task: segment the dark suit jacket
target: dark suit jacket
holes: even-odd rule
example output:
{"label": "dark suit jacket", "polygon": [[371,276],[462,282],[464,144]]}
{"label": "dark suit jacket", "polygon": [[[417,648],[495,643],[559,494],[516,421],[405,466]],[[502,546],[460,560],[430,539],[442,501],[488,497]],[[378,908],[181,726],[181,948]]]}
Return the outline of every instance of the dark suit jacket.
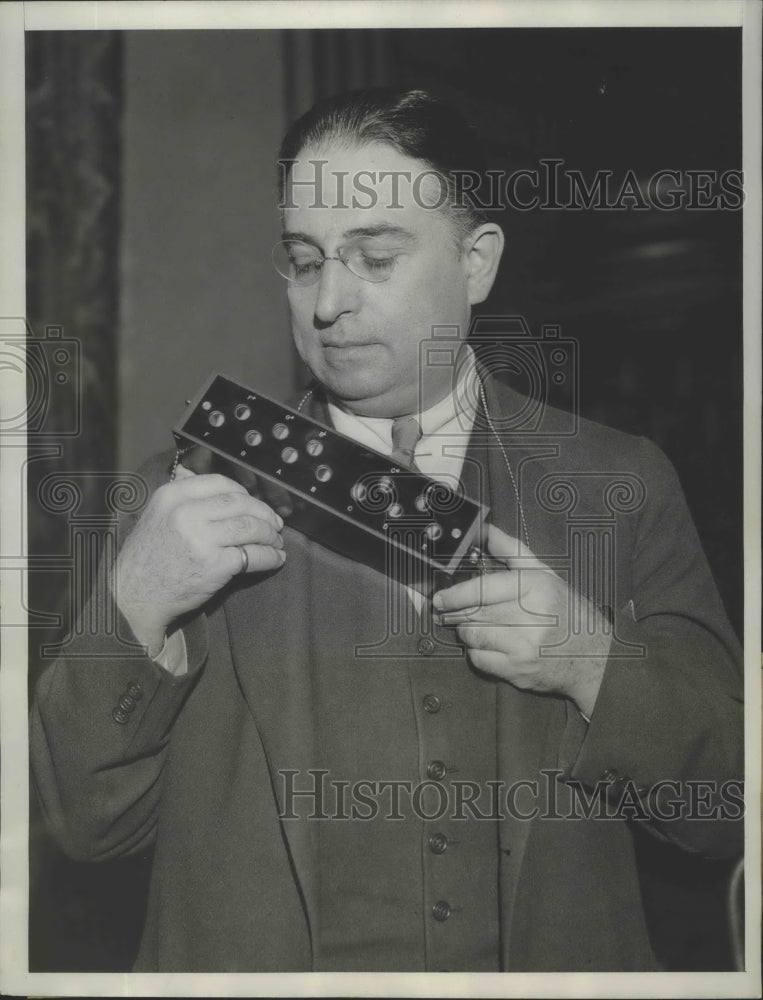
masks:
{"label": "dark suit jacket", "polygon": [[[314,765],[311,678],[322,660],[383,629],[383,609],[359,604],[363,587],[381,585],[378,574],[285,529],[288,561],[283,570],[253,580],[238,579],[185,626],[190,671],[174,679],[122,639],[134,642],[124,621],[119,635],[83,636],[75,656],[59,661],[40,678],[31,719],[32,770],[47,819],[63,848],[74,858],[100,861],[156,845],[146,927],[137,966],[141,970],[310,971],[318,927],[314,823],[281,820],[279,768],[307,770]],[[553,780],[559,815],[571,814],[571,780],[590,788],[605,778],[613,795],[635,786],[648,807],[648,791],[662,780],[723,782],[741,777],[741,693],[737,648],[671,466],[655,445],[582,420],[571,434],[570,416],[548,408],[530,432],[511,424],[526,404],[509,389],[490,382],[488,403],[519,482],[533,550],[564,573],[573,537],[587,526],[610,538],[611,586],[590,596],[612,610],[616,640],[590,726],[567,701],[498,684],[498,775],[505,783]],[[633,970],[655,968],[642,909],[630,825],[624,820],[505,817],[499,822],[502,967],[507,970]],[[687,819],[685,815],[668,822],[635,821],[691,851],[724,858],[741,850],[741,823],[720,819]],[[489,463],[494,522],[513,535],[518,533],[517,511],[504,459],[487,434],[481,458]],[[145,471],[152,487],[167,479],[168,457],[150,462]],[[112,712],[129,689],[137,696],[125,722],[117,723]],[[683,784],[666,790],[666,802],[689,794]]]}

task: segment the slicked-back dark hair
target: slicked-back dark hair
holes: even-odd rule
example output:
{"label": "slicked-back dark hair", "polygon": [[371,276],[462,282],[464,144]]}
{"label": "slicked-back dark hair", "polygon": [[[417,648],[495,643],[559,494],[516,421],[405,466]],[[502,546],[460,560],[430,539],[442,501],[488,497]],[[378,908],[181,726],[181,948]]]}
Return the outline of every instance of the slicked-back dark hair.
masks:
{"label": "slicked-back dark hair", "polygon": [[465,174],[484,176],[486,166],[484,149],[476,131],[451,104],[423,90],[405,90],[386,87],[376,87],[342,93],[319,102],[295,122],[285,135],[279,151],[279,196],[283,204],[285,185],[291,165],[304,148],[324,146],[329,142],[355,147],[378,143],[390,145],[406,156],[420,160],[438,173],[447,187],[448,199],[443,208],[452,219],[457,236],[463,236],[488,219],[486,213],[460,192]]}

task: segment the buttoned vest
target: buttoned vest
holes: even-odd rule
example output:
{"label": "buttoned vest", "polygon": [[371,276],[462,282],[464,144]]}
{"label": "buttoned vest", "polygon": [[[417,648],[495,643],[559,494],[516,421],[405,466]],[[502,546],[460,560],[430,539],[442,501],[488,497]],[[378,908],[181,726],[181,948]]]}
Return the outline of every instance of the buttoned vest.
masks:
{"label": "buttoned vest", "polygon": [[[320,791],[320,813],[311,821],[317,824],[320,930],[314,961],[318,970],[439,971],[499,971],[498,833],[492,796],[496,781],[496,680],[471,668],[453,630],[433,624],[428,600],[418,615],[405,588],[378,574],[360,574],[355,589],[360,601],[375,612],[357,623],[358,642],[316,665],[314,676],[316,767],[302,789]],[[484,447],[472,441],[462,477],[467,494],[490,504],[489,467]]]}

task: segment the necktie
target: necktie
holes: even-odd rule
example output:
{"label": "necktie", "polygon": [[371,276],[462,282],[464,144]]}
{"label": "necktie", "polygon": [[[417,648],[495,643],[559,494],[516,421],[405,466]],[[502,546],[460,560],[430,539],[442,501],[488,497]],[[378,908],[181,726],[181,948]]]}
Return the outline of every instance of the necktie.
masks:
{"label": "necktie", "polygon": [[417,472],[421,471],[416,467],[414,455],[415,447],[422,435],[422,430],[417,420],[411,416],[395,419],[391,427],[392,440],[392,452],[390,458],[397,465]]}

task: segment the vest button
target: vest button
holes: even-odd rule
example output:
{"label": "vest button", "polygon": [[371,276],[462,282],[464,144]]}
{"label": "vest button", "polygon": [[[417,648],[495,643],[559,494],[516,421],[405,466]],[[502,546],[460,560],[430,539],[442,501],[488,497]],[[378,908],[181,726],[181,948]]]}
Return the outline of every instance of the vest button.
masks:
{"label": "vest button", "polygon": [[427,713],[434,714],[440,711],[441,705],[440,699],[435,694],[426,694],[423,699],[423,707]]}
{"label": "vest button", "polygon": [[125,725],[129,720],[129,714],[120,708],[115,708],[112,713],[112,717],[117,723],[121,725]]}
{"label": "vest button", "polygon": [[419,640],[417,648],[419,653],[423,655],[430,655],[434,652],[435,644],[433,640],[427,636]]}
{"label": "vest button", "polygon": [[141,686],[138,682],[132,681],[127,685],[126,694],[128,695],[136,701],[139,701],[143,696],[143,691]]}
{"label": "vest button", "polygon": [[136,702],[130,695],[125,695],[120,699],[119,706],[123,711],[130,713],[136,708]]}
{"label": "vest button", "polygon": [[447,850],[448,844],[448,839],[443,833],[435,833],[429,837],[428,844],[430,851],[434,854],[442,854]]}
{"label": "vest button", "polygon": [[441,781],[445,776],[447,772],[446,766],[442,760],[435,759],[428,764],[427,771],[427,776],[431,779]]}
{"label": "vest button", "polygon": [[432,908],[432,914],[435,920],[442,922],[446,921],[450,916],[452,911],[448,902],[442,900],[435,903]]}

